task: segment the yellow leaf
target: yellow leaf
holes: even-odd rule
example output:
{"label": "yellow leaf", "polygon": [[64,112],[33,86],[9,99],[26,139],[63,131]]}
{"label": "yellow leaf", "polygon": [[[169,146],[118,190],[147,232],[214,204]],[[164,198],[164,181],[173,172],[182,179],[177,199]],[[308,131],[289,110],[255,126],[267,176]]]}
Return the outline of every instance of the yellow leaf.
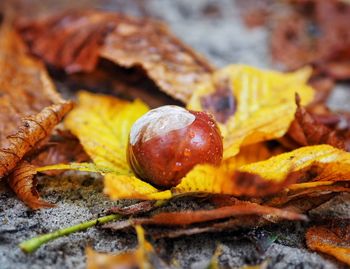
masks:
{"label": "yellow leaf", "polygon": [[310,188],[318,187],[319,186],[326,186],[331,185],[335,183],[334,181],[316,181],[314,182],[310,182],[300,183],[292,184],[288,186],[288,190],[293,191],[302,190]]}
{"label": "yellow leaf", "polygon": [[129,167],[126,160],[126,150],[128,139],[130,129],[134,122],[141,116],[148,111],[148,107],[138,99],[132,103],[108,96],[92,94],[87,92],[80,92],[78,95],[78,104],[68,116],[65,121],[65,125],[72,133],[78,137],[85,150],[92,159],[95,165],[110,168],[124,174],[131,174]]}
{"label": "yellow leaf", "polygon": [[[340,165],[344,168],[339,171],[339,176],[348,174],[350,171],[350,153],[344,151],[329,145],[317,145],[315,146],[308,146],[299,148],[290,152],[289,152],[275,156],[265,161],[250,164],[240,167],[240,171],[251,173],[257,173],[267,180],[280,181],[284,180],[289,173],[302,170],[302,169],[310,167],[313,165],[323,168],[326,164],[329,168]],[[318,180],[323,180],[321,181],[329,180],[329,176],[327,179],[318,177]]]}
{"label": "yellow leaf", "polygon": [[221,87],[227,87],[232,93],[236,106],[234,114],[229,117],[227,121],[223,123],[219,123],[220,128],[224,138],[224,158],[226,159],[235,155],[238,153],[241,145],[247,145],[280,137],[284,135],[293,119],[296,108],[295,99],[295,94],[298,93],[304,105],[312,101],[314,94],[313,89],[305,83],[310,78],[311,68],[305,68],[293,73],[282,73],[271,71],[265,71],[253,67],[241,65],[230,65],[214,73],[211,82],[207,82],[199,86],[193,95],[187,107],[193,110],[206,110],[202,103],[203,97],[211,95]]}
{"label": "yellow leaf", "polygon": [[[262,196],[278,192],[301,178],[309,171],[316,168],[318,173],[313,180],[325,181],[350,180],[350,154],[341,150],[328,145],[319,145],[313,146],[303,147],[290,152],[281,154],[270,158],[266,160],[243,165],[237,162],[235,158],[231,158],[225,161],[218,167],[206,164],[197,166],[187,174],[180,184],[173,189],[173,193],[178,194],[193,192],[218,193],[238,196],[242,195],[251,196]],[[296,178],[292,179],[289,175],[300,171]],[[338,169],[341,164],[341,170]],[[332,166],[337,167],[332,169]]]}
{"label": "yellow leaf", "polygon": [[104,191],[113,199],[131,198],[132,199],[167,199],[171,197],[171,191],[159,192],[155,187],[135,177],[130,169],[126,159],[126,150],[130,129],[134,122],[141,116],[148,111],[148,107],[140,101],[129,102],[108,96],[98,95],[85,92],[81,92],[78,96],[78,105],[68,116],[65,122],[67,128],[78,137],[85,150],[93,160],[94,164],[62,164],[44,167],[38,169],[36,171],[69,169],[73,170],[95,172],[104,174],[105,187]]}
{"label": "yellow leaf", "polygon": [[93,163],[71,163],[69,164],[60,164],[52,165],[36,168],[36,171],[39,172],[51,170],[71,170],[89,172],[101,173],[102,174],[115,172],[115,173],[119,172],[110,167],[106,167],[98,166]]}
{"label": "yellow leaf", "polygon": [[105,185],[104,192],[112,199],[121,199],[125,198],[134,199],[153,199],[158,200],[171,198],[172,195],[170,191],[165,191],[159,192],[156,188],[149,184],[133,176],[128,176],[118,175],[111,173],[105,174],[104,185]]}

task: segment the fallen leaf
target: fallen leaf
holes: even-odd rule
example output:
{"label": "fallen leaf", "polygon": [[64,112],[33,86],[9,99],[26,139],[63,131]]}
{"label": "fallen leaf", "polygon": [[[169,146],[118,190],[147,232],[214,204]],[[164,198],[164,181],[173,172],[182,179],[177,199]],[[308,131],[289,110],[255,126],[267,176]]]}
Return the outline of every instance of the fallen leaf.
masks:
{"label": "fallen leaf", "polygon": [[[21,175],[21,170],[25,169],[22,164],[17,171],[13,172],[26,154],[36,149],[46,141],[50,135],[54,127],[61,121],[64,116],[72,107],[72,103],[63,100],[57,93],[42,64],[33,58],[28,56],[24,45],[5,17],[5,22],[2,24],[0,32],[0,69],[2,70],[0,78],[0,178],[13,173],[9,179],[10,185],[15,186],[17,182],[21,182],[21,186],[34,186],[32,179],[29,173],[25,176]],[[15,189],[15,192],[29,204],[29,198],[34,204],[39,205],[30,194],[35,192],[32,187],[31,193],[26,193],[30,188],[21,188],[21,190]]]}
{"label": "fallen leaf", "polygon": [[36,174],[36,167],[25,161],[23,161],[18,164],[14,170],[10,175],[8,179],[9,184],[11,188],[22,201],[33,210],[39,209],[45,207],[53,207],[53,204],[52,204],[40,199],[39,195],[36,189],[36,184],[33,178]]}
{"label": "fallen leaf", "polygon": [[243,165],[237,165],[234,157],[225,161],[218,167],[206,164],[204,165],[198,165],[193,169],[184,177],[179,185],[172,189],[173,194],[196,192],[216,193],[239,196],[262,197],[268,195],[277,193],[287,187],[291,184],[303,181],[337,181],[350,179],[349,168],[350,154],[328,145],[321,145],[304,147],[272,157],[266,160]]}
{"label": "fallen leaf", "polygon": [[196,84],[201,81],[208,80],[213,69],[209,63],[174,36],[164,24],[150,19],[143,19],[109,12],[86,10],[64,12],[58,15],[32,21],[23,21],[18,23],[18,27],[33,53],[41,57],[49,64],[64,69],[69,73],[84,71],[91,71],[95,68],[99,58],[104,58],[124,67],[141,66],[162,90],[171,96],[184,102],[188,101]]}
{"label": "fallen leaf", "polygon": [[[171,234],[176,237],[176,232],[177,230],[181,231],[180,227],[173,228],[173,226],[189,226],[196,230],[192,231],[195,233],[207,232],[206,227],[209,231],[213,228],[213,224],[218,225],[216,229],[229,230],[239,228],[249,228],[273,222],[277,222],[285,220],[308,220],[305,215],[289,210],[260,205],[259,204],[246,201],[242,201],[231,197],[232,198],[230,203],[226,205],[211,209],[187,210],[176,212],[167,212],[157,213],[150,217],[144,217],[135,215],[131,218],[104,225],[103,228],[115,231],[127,229],[135,225],[143,225],[151,232],[152,236],[158,237],[158,236],[163,233],[156,230],[152,233],[152,227],[161,226],[164,231],[172,227],[172,231]],[[227,225],[223,223],[231,221],[232,225]],[[180,231],[178,235],[183,235]]]}
{"label": "fallen leaf", "polygon": [[114,254],[98,253],[87,247],[86,253],[87,257],[87,269],[100,269],[102,268],[107,269],[118,269],[116,268],[125,269],[135,269],[133,268],[147,269],[156,268],[168,268],[168,266],[161,260],[156,255],[152,246],[145,238],[144,231],[141,226],[135,226],[136,231],[138,240],[138,245],[137,249],[131,252],[124,253],[118,254]]}
{"label": "fallen leaf", "polygon": [[[237,201],[234,205],[221,207],[216,209],[206,210],[186,211],[178,212],[160,213],[154,216],[149,219],[140,220],[140,224],[148,224],[159,225],[174,226],[189,225],[191,224],[205,222],[233,217],[249,215],[272,215],[281,219],[296,220],[307,220],[307,216],[286,210],[266,206],[262,206],[258,204],[249,202],[239,201]],[[139,221],[133,220],[137,223]]]}
{"label": "fallen leaf", "polygon": [[328,128],[326,125],[317,122],[313,115],[306,110],[306,108],[302,107],[300,103],[300,97],[296,94],[296,99],[297,109],[295,113],[295,118],[290,127],[288,131],[287,135],[300,145],[302,146],[311,145],[328,144],[341,149],[345,149],[345,144],[343,139],[339,136],[336,130]]}
{"label": "fallen leaf", "polygon": [[[212,113],[219,122],[219,126],[224,138],[224,159],[237,155],[241,146],[248,145],[281,137],[286,133],[293,119],[296,108],[294,100],[295,93],[298,93],[301,97],[303,104],[308,104],[313,100],[314,92],[312,88],[306,84],[312,71],[308,68],[291,73],[284,74],[272,71],[266,71],[248,66],[240,65],[231,65],[217,71],[213,74],[210,82],[205,81],[197,88],[188,104],[188,108],[194,110],[206,110]],[[208,106],[208,96],[212,99],[214,94],[219,94],[224,93],[223,98],[228,102],[215,102],[216,107]],[[227,115],[223,116],[224,111]],[[228,90],[223,91],[223,88]]]}
{"label": "fallen leaf", "polygon": [[345,224],[338,221],[338,225],[334,227],[322,226],[316,226],[309,228],[306,234],[306,243],[309,248],[315,251],[321,252],[330,255],[334,257],[340,261],[345,263],[350,266],[350,239],[349,237],[350,227],[349,223]]}
{"label": "fallen leaf", "polygon": [[130,129],[134,122],[141,116],[148,111],[148,107],[140,101],[137,100],[132,103],[115,98],[102,95],[96,95],[86,92],[80,92],[78,95],[78,105],[67,117],[65,121],[65,125],[74,135],[78,137],[85,150],[89,155],[97,166],[108,167],[125,175],[132,174],[126,160],[126,150]]}
{"label": "fallen leaf", "polygon": [[[316,181],[335,180],[333,181],[344,179],[348,177],[347,173],[349,169],[350,153],[344,151],[333,147],[329,145],[318,145],[314,146],[310,146],[302,147],[298,149],[272,157],[268,160],[250,164],[240,167],[240,171],[256,173],[266,179],[283,180],[292,173],[300,171],[306,174],[313,169],[316,173],[309,178],[299,179],[298,182],[311,180]],[[331,174],[336,171],[336,176]],[[336,170],[341,167],[343,170]],[[324,169],[326,167],[329,169]]]}

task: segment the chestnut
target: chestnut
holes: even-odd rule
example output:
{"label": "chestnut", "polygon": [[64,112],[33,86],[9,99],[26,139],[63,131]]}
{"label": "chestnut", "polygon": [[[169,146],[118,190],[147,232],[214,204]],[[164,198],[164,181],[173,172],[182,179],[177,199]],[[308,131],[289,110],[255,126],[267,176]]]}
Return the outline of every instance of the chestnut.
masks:
{"label": "chestnut", "polygon": [[212,116],[204,112],[190,111],[178,106],[168,105],[151,110],[136,121],[132,127],[130,133],[127,151],[127,158],[130,166],[136,175],[146,181],[152,184],[163,187],[169,187],[176,186],[181,180],[196,164],[207,163],[217,165],[221,163],[223,152],[223,144],[220,131]]}

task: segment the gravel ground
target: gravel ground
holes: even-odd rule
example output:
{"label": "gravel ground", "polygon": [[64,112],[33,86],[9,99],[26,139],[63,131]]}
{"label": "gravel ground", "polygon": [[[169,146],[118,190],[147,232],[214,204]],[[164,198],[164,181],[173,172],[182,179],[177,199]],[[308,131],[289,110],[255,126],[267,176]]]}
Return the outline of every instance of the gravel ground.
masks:
{"label": "gravel ground", "polygon": [[[84,252],[86,246],[90,246],[99,251],[118,252],[135,247],[137,238],[131,233],[118,233],[114,234],[95,228],[59,239],[44,246],[35,253],[30,255],[22,253],[17,246],[19,242],[39,234],[51,231],[97,217],[99,213],[117,202],[112,202],[102,195],[102,182],[100,177],[89,174],[76,174],[68,172],[59,177],[53,178],[39,178],[39,189],[45,199],[55,203],[57,207],[33,212],[24,206],[4,184],[0,188],[0,269],[53,268],[86,268]],[[246,30],[243,24],[237,7],[240,1],[181,0],[117,1],[110,0],[96,1],[58,1],[23,0],[28,6],[24,9],[35,16],[36,12],[45,12],[48,6],[56,10],[66,6],[84,7],[89,6],[121,11],[138,16],[152,16],[166,21],[178,36],[206,56],[219,67],[231,63],[243,63],[263,67],[276,67],[270,58],[268,48],[268,31],[262,28]],[[211,234],[187,237],[171,240],[160,240],[154,243],[161,256],[175,267],[184,268],[205,268],[218,245],[222,251],[219,260],[223,268],[231,268],[240,267],[246,264],[259,264],[265,260],[270,268],[340,268],[341,266],[333,260],[308,251],[305,247],[303,236],[306,224],[286,223],[265,228],[254,232],[261,237],[265,235],[277,237],[275,241],[270,243],[263,249],[258,250],[251,240],[244,239],[249,232]],[[330,104],[337,108],[345,108],[350,99],[349,85],[339,85],[337,92],[331,96]],[[340,198],[341,206],[337,210],[331,203],[313,211],[313,215],[323,213],[332,208],[337,215],[349,214],[350,200],[349,196],[345,195]],[[191,208],[196,206],[194,202],[187,200],[170,205],[179,208]]]}

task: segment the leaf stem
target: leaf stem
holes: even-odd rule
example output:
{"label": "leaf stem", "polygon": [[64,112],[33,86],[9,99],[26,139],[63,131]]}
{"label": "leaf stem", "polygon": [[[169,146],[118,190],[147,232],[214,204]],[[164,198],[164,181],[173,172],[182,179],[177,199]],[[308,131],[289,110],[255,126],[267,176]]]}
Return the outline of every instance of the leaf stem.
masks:
{"label": "leaf stem", "polygon": [[88,221],[69,227],[55,231],[51,233],[46,234],[35,237],[26,241],[22,242],[19,246],[22,250],[23,251],[27,253],[31,253],[38,249],[40,246],[48,242],[63,236],[65,236],[75,232],[82,231],[99,224],[103,224],[112,221],[120,219],[122,216],[118,214],[111,214],[97,219]]}

